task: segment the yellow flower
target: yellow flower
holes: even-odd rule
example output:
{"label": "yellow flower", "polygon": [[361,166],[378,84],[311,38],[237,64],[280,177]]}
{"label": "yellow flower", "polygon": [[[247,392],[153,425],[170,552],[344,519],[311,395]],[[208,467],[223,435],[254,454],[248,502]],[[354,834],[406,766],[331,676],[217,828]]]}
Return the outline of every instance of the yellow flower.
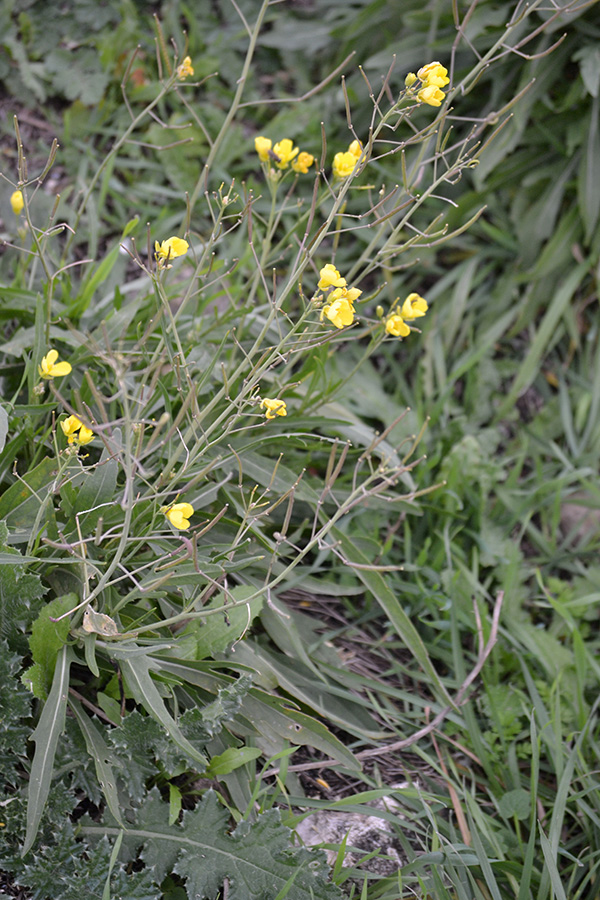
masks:
{"label": "yellow flower", "polygon": [[263,162],[267,162],[270,156],[269,151],[271,151],[272,144],[271,140],[262,136],[257,136],[254,141],[255,149],[259,156],[259,159]]}
{"label": "yellow flower", "polygon": [[416,293],[411,293],[405,300],[402,306],[401,314],[404,319],[414,319],[424,316],[428,309],[428,305],[425,299]]}
{"label": "yellow flower", "polygon": [[347,282],[345,278],[341,277],[339,272],[333,264],[327,264],[319,271],[320,279],[317,285],[319,289],[324,290],[330,287],[345,287]]}
{"label": "yellow flower", "polygon": [[15,216],[19,216],[23,209],[24,205],[24,201],[23,194],[21,190],[17,190],[12,193],[10,198],[10,202],[12,210]]}
{"label": "yellow flower", "polygon": [[71,365],[65,361],[57,363],[58,355],[58,351],[51,349],[42,359],[38,369],[40,376],[45,379],[51,379],[55,377],[62,377],[68,374],[72,371]]}
{"label": "yellow flower", "polygon": [[422,81],[423,85],[432,86],[441,88],[449,83],[448,70],[442,65],[438,61],[434,61],[420,68],[417,73],[417,77]]}
{"label": "yellow flower", "polygon": [[410,329],[404,322],[402,317],[398,314],[391,314],[386,321],[385,329],[387,333],[396,337],[407,337],[410,333]]}
{"label": "yellow flower", "polygon": [[190,76],[194,76],[194,70],[190,56],[186,56],[181,64],[177,67],[176,71],[178,79],[183,80]]}
{"label": "yellow flower", "polygon": [[297,172],[303,174],[307,174],[309,167],[314,163],[314,157],[310,154],[304,151],[302,151],[292,163],[292,169]]}
{"label": "yellow flower", "polygon": [[190,503],[184,502],[174,504],[169,507],[162,507],[161,511],[175,528],[179,530],[187,530],[190,526],[189,518],[194,514],[194,508]]}
{"label": "yellow flower", "polygon": [[340,299],[346,300],[352,305],[362,293],[362,291],[356,288],[347,288],[337,288],[331,292],[327,299],[331,302]]}
{"label": "yellow flower", "polygon": [[189,246],[188,242],[175,236],[161,242],[155,241],[155,258],[159,268],[171,268],[170,260],[183,255],[188,251]]}
{"label": "yellow flower", "polygon": [[434,107],[439,107],[445,98],[444,92],[434,85],[426,85],[417,92],[417,98],[419,102],[423,102]]}
{"label": "yellow flower", "polygon": [[94,435],[93,431],[85,426],[76,416],[72,415],[60,422],[61,427],[68,440],[69,445],[75,443],[79,445],[84,445],[88,443],[93,439]]}
{"label": "yellow flower", "polygon": [[[332,302],[322,308],[320,317],[322,321],[326,316],[332,324],[339,329],[351,325],[354,320],[354,308],[351,300],[346,296],[339,296]],[[338,289],[341,294],[342,289]]]}
{"label": "yellow flower", "polygon": [[289,139],[285,138],[274,145],[273,152],[277,158],[276,161],[278,168],[282,169],[287,168],[288,164],[298,155],[299,151],[298,147],[294,147],[293,142]]}
{"label": "yellow flower", "polygon": [[79,436],[78,440],[79,444],[84,445],[88,443],[93,440],[94,434],[92,430],[88,428],[82,423],[81,427],[79,431]]}
{"label": "yellow flower", "polygon": [[265,417],[270,420],[275,418],[277,416],[287,416],[287,409],[285,401],[278,399],[265,398],[260,402],[260,407],[265,410]]}
{"label": "yellow flower", "polygon": [[349,145],[348,152],[351,154],[358,160],[360,158],[363,149],[361,144],[359,140],[355,140]]}
{"label": "yellow flower", "polygon": [[338,178],[341,179],[349,177],[353,172],[357,164],[357,158],[352,152],[337,152],[334,157],[332,167],[334,175]]}

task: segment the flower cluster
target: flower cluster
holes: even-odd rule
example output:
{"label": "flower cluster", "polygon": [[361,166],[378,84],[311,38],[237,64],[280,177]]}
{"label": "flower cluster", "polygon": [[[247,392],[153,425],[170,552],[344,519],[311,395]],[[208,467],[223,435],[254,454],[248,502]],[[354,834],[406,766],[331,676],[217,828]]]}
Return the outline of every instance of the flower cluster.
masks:
{"label": "flower cluster", "polygon": [[405,320],[411,321],[425,315],[428,309],[428,305],[425,299],[416,293],[410,293],[400,308],[397,306],[399,298],[395,301],[390,312],[385,321],[385,331],[389,334],[395,337],[405,337],[409,335],[411,330]]}
{"label": "flower cluster", "polygon": [[188,250],[189,246],[188,242],[175,236],[161,242],[155,241],[155,258],[159,269],[167,269],[171,268],[170,261],[175,258],[186,254]]}
{"label": "flower cluster", "polygon": [[69,444],[84,445],[90,442],[94,436],[94,432],[88,428],[74,415],[70,415],[67,419],[60,422],[61,429],[67,438]]}
{"label": "flower cluster", "polygon": [[361,144],[358,140],[354,140],[349,146],[348,150],[344,152],[339,152],[335,154],[332,166],[334,176],[338,179],[344,179],[352,175],[357,165],[363,149]]}
{"label": "flower cluster", "polygon": [[287,169],[290,164],[293,171],[302,174],[307,174],[310,167],[314,161],[314,156],[304,151],[299,151],[299,147],[294,147],[292,140],[285,138],[273,145],[270,139],[259,135],[255,140],[255,149],[261,162],[267,163],[270,169],[270,163],[274,162],[280,170]]}
{"label": "flower cluster", "polygon": [[320,279],[317,286],[321,290],[330,290],[326,305],[322,308],[320,316],[321,322],[325,317],[338,329],[351,325],[355,316],[354,303],[363,292],[355,288],[348,288],[346,279],[342,277],[333,264],[329,263],[320,270]]}
{"label": "flower cluster", "polygon": [[448,70],[442,65],[438,61],[434,61],[420,68],[417,73],[410,73],[406,76],[405,83],[408,88],[412,88],[414,84],[419,80],[420,86],[417,91],[417,100],[435,107],[439,107],[445,98],[445,94],[441,89],[449,83]]}
{"label": "flower cluster", "polygon": [[188,77],[194,75],[194,70],[190,56],[186,56],[176,70],[177,78],[180,80],[184,80]]}

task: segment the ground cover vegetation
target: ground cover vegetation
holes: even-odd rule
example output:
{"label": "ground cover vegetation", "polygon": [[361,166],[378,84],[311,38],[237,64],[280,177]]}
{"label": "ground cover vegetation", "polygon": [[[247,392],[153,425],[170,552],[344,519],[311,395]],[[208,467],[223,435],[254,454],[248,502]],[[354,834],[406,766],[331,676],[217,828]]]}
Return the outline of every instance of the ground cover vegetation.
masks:
{"label": "ground cover vegetation", "polygon": [[[0,495],[0,896],[26,898],[268,898],[556,900],[597,897],[600,859],[598,692],[598,466],[600,427],[597,290],[600,250],[600,14],[595,3],[360,2],[147,4],[113,0],[55,5],[36,1],[0,9],[2,59],[0,313],[3,327]],[[367,842],[348,824],[369,820]]]}

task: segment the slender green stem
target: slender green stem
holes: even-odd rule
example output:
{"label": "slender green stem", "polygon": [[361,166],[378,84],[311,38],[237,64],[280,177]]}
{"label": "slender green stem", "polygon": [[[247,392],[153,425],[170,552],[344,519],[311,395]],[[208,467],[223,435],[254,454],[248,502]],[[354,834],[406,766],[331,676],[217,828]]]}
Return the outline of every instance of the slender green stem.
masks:
{"label": "slender green stem", "polygon": [[233,101],[221,128],[209,152],[203,172],[200,176],[191,195],[190,206],[192,211],[200,194],[217,155],[240,105],[256,47],[257,42],[265,15],[270,4],[270,0],[263,0],[251,37],[241,75],[237,83],[237,87]]}

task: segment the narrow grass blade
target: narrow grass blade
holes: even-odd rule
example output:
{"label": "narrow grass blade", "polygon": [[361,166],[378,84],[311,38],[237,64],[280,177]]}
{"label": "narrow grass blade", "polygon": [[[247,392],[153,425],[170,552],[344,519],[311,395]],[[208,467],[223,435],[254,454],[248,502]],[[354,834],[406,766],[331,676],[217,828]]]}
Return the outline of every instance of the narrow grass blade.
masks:
{"label": "narrow grass blade", "polygon": [[585,261],[576,267],[558,288],[535,336],[530,346],[528,354],[520,367],[511,389],[497,413],[497,418],[501,419],[510,411],[522,391],[532,383],[537,373],[539,365],[548,344],[562,316],[571,300],[574,293],[589,269],[589,263]]}
{"label": "narrow grass blade", "polygon": [[356,563],[355,573],[362,583],[373,595],[393,625],[401,639],[444,698],[449,701],[448,694],[435,669],[420,636],[394,594],[380,573],[369,567],[372,561],[358,548],[348,536],[338,529],[332,528],[332,536],[339,545],[350,566]]}
{"label": "narrow grass blade", "polygon": [[58,655],[51,689],[42,711],[39,722],[31,737],[36,745],[31,771],[28,794],[26,836],[21,856],[26,855],[33,845],[50,789],[55,756],[59,738],[64,731],[68,690],[70,666],[73,658],[71,650],[64,644]]}
{"label": "narrow grass blade", "polygon": [[119,825],[125,827],[122,821],[114,771],[110,763],[111,751],[99,731],[89,717],[85,715],[78,702],[71,698],[69,701],[69,705],[76,719],[84,737],[88,751],[95,763],[96,773],[111,813]]}

